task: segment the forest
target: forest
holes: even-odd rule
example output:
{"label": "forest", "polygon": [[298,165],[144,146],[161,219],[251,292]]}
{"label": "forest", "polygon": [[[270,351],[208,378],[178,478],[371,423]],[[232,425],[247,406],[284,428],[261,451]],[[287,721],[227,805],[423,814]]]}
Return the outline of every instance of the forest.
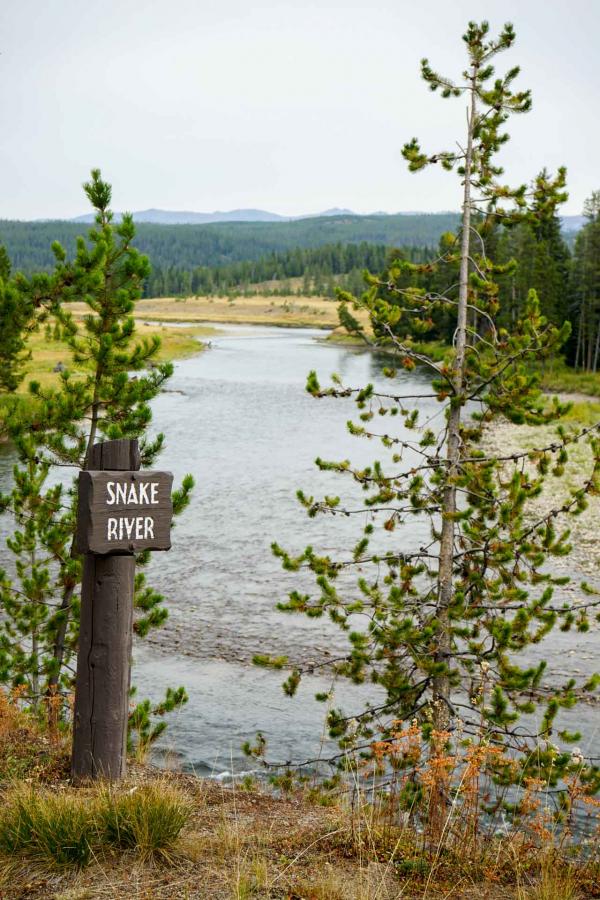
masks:
{"label": "forest", "polygon": [[[402,277],[406,286],[443,295],[457,275],[457,216],[451,214],[374,217],[330,217],[285,223],[233,223],[203,226],[139,224],[135,245],[153,261],[143,288],[143,297],[260,294],[336,297],[339,290],[358,296],[366,287],[365,272],[388,272],[401,261],[417,265],[407,267]],[[539,221],[486,226],[485,242],[489,255],[508,270],[498,276],[501,324],[509,326],[519,318],[531,287],[537,291],[544,315],[555,325],[569,319],[573,329],[564,351],[567,362],[579,370],[597,373],[600,360],[600,191],[592,192],[583,210],[585,224],[576,235],[562,230],[557,206],[566,199],[566,173],[562,172],[555,179],[560,201],[551,211],[540,209]],[[5,272],[22,270],[25,274],[51,267],[53,239],[73,246],[82,224],[63,222],[32,223],[0,222],[0,267]],[[427,334],[428,338],[448,343],[452,338],[453,320],[447,311],[431,310],[425,318],[402,319],[402,329],[414,338]],[[549,174],[542,170],[534,183],[540,199]],[[445,265],[433,265],[436,259]]]}
{"label": "forest", "polygon": [[[497,275],[499,308],[497,320],[499,325],[510,330],[523,315],[530,290],[536,290],[542,313],[550,323],[559,326],[567,320],[573,329],[563,349],[567,363],[582,371],[597,372],[600,355],[600,192],[595,190],[587,200],[583,210],[586,223],[577,235],[571,250],[562,232],[556,207],[566,199],[565,185],[566,173],[560,170],[554,179],[543,169],[534,181],[532,208],[535,218],[506,227],[502,224],[484,225],[482,233],[487,253],[498,267]],[[437,258],[446,264],[442,266],[412,266],[414,260],[401,252],[389,252],[387,271],[380,277],[384,282],[400,265],[402,286],[420,291],[429,296],[443,295],[459,278],[458,237],[448,232],[440,240]],[[448,310],[432,304],[415,317],[399,320],[398,333],[415,337],[425,334],[445,343],[451,343],[455,325],[455,317]],[[555,191],[556,206],[545,209],[543,197],[549,189]],[[475,315],[471,326],[476,333],[485,324]],[[399,302],[391,296],[390,303]]]}
{"label": "forest", "polygon": [[[213,267],[244,260],[256,260],[271,254],[302,248],[318,247],[325,244],[366,242],[391,246],[434,246],[444,232],[458,227],[459,215],[454,213],[319,217],[280,223],[246,222],[199,225],[163,225],[140,223],[137,227],[136,245],[140,251],[150,257],[154,267],[167,268],[171,266],[190,271],[201,266]],[[6,247],[15,269],[27,274],[52,267],[54,260],[51,250],[52,243],[57,240],[70,251],[82,229],[81,223],[65,221],[47,221],[27,222],[0,220],[0,240]]]}

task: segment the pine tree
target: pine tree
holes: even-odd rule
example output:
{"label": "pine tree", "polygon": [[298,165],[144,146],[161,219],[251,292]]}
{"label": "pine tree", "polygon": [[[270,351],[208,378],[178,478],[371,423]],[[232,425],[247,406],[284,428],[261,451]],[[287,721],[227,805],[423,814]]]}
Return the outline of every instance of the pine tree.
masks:
{"label": "pine tree", "polygon": [[588,220],[586,224],[577,236],[575,244],[571,283],[571,290],[574,319],[577,323],[577,330],[573,361],[576,368],[597,372],[600,361],[600,192],[595,191],[587,200],[584,207],[584,214]]}
{"label": "pine tree", "polygon": [[18,272],[11,277],[11,263],[4,247],[0,245],[0,395],[3,400],[3,408],[0,417],[0,434],[4,433],[15,405],[13,395],[23,380],[25,364],[29,358],[27,347],[27,338],[30,332],[38,327],[63,296],[67,296],[71,290],[73,275],[70,271],[52,274],[40,273],[27,278]]}
{"label": "pine tree", "polygon": [[[46,310],[70,357],[66,369],[58,375],[58,386],[45,387],[32,380],[27,403],[18,404],[7,428],[18,454],[14,488],[1,502],[15,516],[16,530],[8,543],[16,561],[16,578],[0,572],[0,597],[3,613],[0,629],[0,682],[24,686],[33,706],[72,689],[72,658],[77,646],[81,559],[74,546],[77,498],[76,481],[48,486],[49,472],[86,468],[93,444],[103,438],[140,438],[142,466],[151,466],[164,444],[162,433],[151,441],[146,434],[152,417],[149,403],[172,373],[172,364],[155,362],[160,345],[159,338],[137,339],[132,313],[150,269],[148,259],[131,246],[136,232],[130,215],[123,215],[121,223],[114,225],[110,211],[111,189],[96,169],[83,188],[97,215],[87,240],[79,238],[75,258],[70,262],[62,246],[54,244],[55,270],[44,282],[52,301]],[[163,598],[147,584],[142,571],[137,571],[134,630],[142,636],[167,618]],[[189,475],[174,496],[175,513],[186,506],[193,483]],[[15,297],[29,299],[33,286],[23,279],[14,282]],[[76,317],[70,308],[73,300],[85,305],[85,315]],[[141,567],[148,561],[149,553],[139,554],[137,561]]]}
{"label": "pine tree", "polygon": [[[359,298],[341,293],[340,319],[345,326],[394,356],[384,374],[419,365],[430,371],[433,394],[406,396],[396,384],[386,393],[369,384],[359,389],[344,385],[336,375],[332,387],[323,388],[312,371],[306,388],[314,397],[355,398],[359,420],[347,422],[351,434],[380,444],[391,459],[357,467],[347,461],[316,460],[319,467],[355,481],[365,492],[364,508],[346,504],[337,496],[316,500],[300,491],[298,496],[309,515],[368,516],[368,522],[349,554],[319,554],[310,546],[296,557],[277,544],[272,547],[287,571],[310,570],[316,578],[316,593],[293,591],[279,609],[316,618],[326,614],[348,635],[349,647],[342,659],[324,659],[318,666],[359,683],[372,680],[386,691],[382,705],[347,714],[335,708],[328,713],[330,734],[340,742],[342,761],[350,747],[372,755],[375,740],[393,745],[399,722],[417,721],[434,757],[443,748],[456,750],[453,734],[511,752],[488,763],[499,783],[518,784],[529,774],[556,785],[568,772],[583,771],[581,763],[549,742],[559,711],[576,703],[576,680],[558,687],[545,677],[546,665],[519,661],[519,654],[554,628],[587,630],[590,610],[599,602],[586,594],[572,606],[554,598],[555,589],[565,582],[548,571],[547,560],[569,553],[569,528],[557,529],[557,518],[579,513],[586,506],[586,495],[600,489],[600,443],[596,426],[579,435],[558,424],[557,438],[548,446],[500,457],[487,454],[482,444],[488,425],[501,415],[517,425],[558,421],[567,408],[556,401],[549,406],[541,394],[535,362],[557,353],[569,334],[568,322],[556,327],[542,315],[536,291],[531,291],[509,330],[499,324],[498,278],[514,272],[514,263],[494,264],[485,246],[499,224],[544,228],[544,215],[559,203],[563,179],[541,178],[532,201],[525,185],[509,188],[495,157],[508,138],[503,128],[510,115],[530,110],[530,92],[512,89],[518,67],[494,78],[493,58],[513,45],[514,29],[508,24],[494,40],[486,24],[470,23],[464,38],[469,63],[458,84],[434,72],[426,59],[422,63],[422,78],[445,98],[467,97],[467,130],[457,149],[426,155],[415,138],[402,151],[412,172],[436,163],[457,172],[462,188],[462,228],[455,246],[451,240],[436,263],[418,265],[397,256],[381,277],[368,275],[369,289]],[[548,514],[536,513],[534,504],[546,480],[562,475],[570,444],[586,437],[592,446],[590,472]],[[440,366],[402,337],[406,321],[424,333],[440,314],[452,321],[453,347],[449,360]],[[440,433],[419,420],[419,399],[434,395],[446,415]],[[411,522],[429,523],[430,539],[414,551],[405,545]],[[369,312],[374,342],[351,314],[352,306]],[[524,732],[517,723],[522,715],[539,711],[539,727]],[[296,668],[283,687],[293,695],[305,670]],[[588,791],[600,789],[598,771],[585,768]],[[435,272],[444,289],[428,290],[422,283]],[[356,591],[339,575],[358,568]],[[281,668],[283,660],[260,657],[257,662]],[[450,799],[446,792],[430,808],[441,809]],[[584,692],[596,688],[596,677],[579,686]],[[386,552],[372,545],[384,539],[391,542]],[[395,766],[409,768],[411,759],[395,759]],[[562,731],[564,742],[578,738]]]}
{"label": "pine tree", "polygon": [[0,277],[4,282],[8,280],[10,276],[11,272],[11,262],[5,247],[3,244],[0,244]]}
{"label": "pine tree", "polygon": [[562,167],[553,179],[544,168],[535,178],[530,189],[530,202],[532,215],[528,220],[513,227],[499,229],[495,248],[490,241],[486,241],[488,252],[498,262],[514,261],[516,265],[507,275],[498,279],[502,304],[505,311],[501,319],[502,324],[510,325],[525,307],[529,290],[533,288],[537,292],[544,315],[555,324],[559,324],[569,317],[569,295],[570,252],[562,236],[558,207],[568,199],[566,189],[566,170]]}

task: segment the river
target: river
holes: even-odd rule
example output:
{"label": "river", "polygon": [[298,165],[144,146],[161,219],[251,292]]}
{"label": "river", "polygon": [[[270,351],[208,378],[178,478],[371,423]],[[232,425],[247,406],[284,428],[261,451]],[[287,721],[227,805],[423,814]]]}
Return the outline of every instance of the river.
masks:
{"label": "river", "polygon": [[[254,653],[287,654],[292,662],[315,660],[344,647],[345,638],[328,620],[281,614],[274,607],[293,588],[310,590],[312,582],[283,572],[269,547],[274,540],[296,554],[308,544],[331,553],[352,547],[360,535],[362,520],[320,516],[310,520],[294,496],[297,488],[314,497],[341,494],[360,503],[360,492],[350,479],[315,468],[315,457],[366,463],[385,456],[382,446],[350,436],[345,425],[356,409],[350,401],[311,398],[303,389],[308,371],[316,368],[323,384],[334,371],[353,387],[371,381],[391,387],[380,372],[385,361],[375,355],[326,342],[327,331],[252,326],[221,326],[210,350],[177,363],[167,390],[153,401],[154,429],[166,433],[166,448],[156,467],[173,470],[176,483],[188,471],[197,479],[191,504],[177,520],[170,553],[155,553],[148,569],[149,582],[166,596],[170,617],[163,628],[135,644],[133,674],[139,697],[161,698],[167,685],[186,685],[191,700],[172,716],[154,755],[201,774],[217,775],[250,767],[240,745],[260,730],[266,735],[271,759],[301,761],[331,747],[323,737],[324,707],[313,700],[315,691],[329,690],[330,682],[314,675],[304,681],[295,699],[286,697],[280,687],[285,674],[251,666]],[[597,633],[575,636],[556,633],[539,649],[564,669],[591,672],[596,657]],[[583,725],[582,750],[592,754],[598,722],[597,710],[587,707],[565,718],[565,723]],[[334,703],[356,710],[365,698],[377,698],[376,688],[337,685]],[[421,546],[427,533],[425,526],[415,522],[390,538],[406,552]],[[427,393],[430,389],[424,372],[398,374],[398,393]],[[7,488],[14,456],[7,446],[0,448],[0,490]],[[433,399],[419,402],[421,419],[441,422],[441,409]],[[4,534],[9,523],[6,515],[0,521]]]}

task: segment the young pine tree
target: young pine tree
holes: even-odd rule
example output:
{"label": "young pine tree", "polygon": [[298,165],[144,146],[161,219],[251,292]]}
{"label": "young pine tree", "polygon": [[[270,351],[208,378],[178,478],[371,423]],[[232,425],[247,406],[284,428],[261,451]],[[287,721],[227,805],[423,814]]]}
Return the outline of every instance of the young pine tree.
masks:
{"label": "young pine tree", "polygon": [[[126,214],[118,225],[113,223],[110,209],[111,189],[96,169],[84,190],[97,215],[87,240],[79,238],[74,261],[69,261],[61,245],[53,245],[57,265],[50,279],[53,300],[48,310],[69,361],[55,385],[47,386],[31,381],[27,403],[18,403],[7,427],[20,459],[14,473],[14,488],[1,502],[15,517],[16,529],[8,544],[15,556],[15,576],[0,573],[0,600],[4,612],[0,624],[0,682],[23,686],[33,706],[71,690],[73,674],[72,663],[77,644],[81,570],[81,560],[74,547],[77,497],[75,480],[65,482],[58,474],[86,468],[93,444],[101,439],[139,438],[143,466],[151,466],[163,446],[163,434],[150,441],[147,434],[151,419],[150,402],[173,372],[171,364],[156,362],[160,340],[137,338],[132,313],[149,271],[149,261],[132,246],[135,230],[131,216]],[[168,615],[162,597],[147,584],[142,570],[136,576],[134,629],[140,637],[161,624]],[[179,513],[188,502],[193,482],[189,475],[174,495],[174,510]],[[17,296],[28,287],[23,279],[14,283]],[[70,306],[73,300],[83,305],[75,316]],[[148,553],[137,556],[141,568],[149,559]],[[186,693],[180,688],[176,698],[183,703]]]}
{"label": "young pine tree", "polygon": [[[509,116],[530,110],[530,92],[514,89],[518,67],[500,76],[494,73],[495,58],[513,45],[515,34],[510,24],[494,39],[485,24],[470,23],[464,38],[468,66],[457,83],[438,74],[423,60],[421,74],[432,90],[467,102],[466,132],[459,140],[459,149],[426,155],[415,138],[402,151],[412,172],[436,164],[457,173],[462,195],[462,222],[459,237],[436,262],[421,266],[397,257],[381,277],[368,276],[369,289],[359,299],[341,293],[341,323],[391,354],[387,375],[396,377],[396,368],[422,366],[430,373],[433,394],[443,411],[441,431],[419,420],[419,400],[432,394],[406,396],[398,384],[383,392],[370,384],[359,389],[343,385],[336,375],[333,386],[322,389],[313,371],[306,387],[315,398],[355,398],[359,420],[347,423],[351,434],[380,444],[390,460],[366,466],[317,459],[317,466],[358,483],[366,497],[362,509],[331,496],[319,501],[298,492],[309,515],[357,516],[367,522],[353,550],[338,556],[317,553],[311,546],[295,557],[278,545],[273,548],[287,570],[310,570],[315,576],[316,592],[293,591],[280,609],[313,617],[328,615],[348,636],[348,651],[341,659],[324,658],[319,667],[358,683],[371,681],[383,688],[384,700],[359,712],[334,709],[328,713],[329,729],[343,750],[356,747],[369,756],[375,739],[393,744],[399,721],[417,721],[434,754],[455,747],[456,736],[496,746],[515,758],[495,757],[495,776],[498,782],[516,784],[529,774],[555,784],[570,772],[582,772],[581,761],[550,743],[558,713],[598,683],[594,676],[578,686],[573,678],[560,685],[545,676],[546,663],[533,663],[526,653],[555,627],[587,629],[589,610],[599,601],[585,594],[572,605],[554,597],[563,580],[554,574],[548,562],[569,552],[569,531],[556,523],[586,508],[586,495],[600,488],[600,443],[595,426],[580,436],[560,426],[551,445],[500,457],[486,453],[482,441],[490,423],[502,416],[514,423],[544,424],[559,419],[566,407],[541,396],[535,363],[557,352],[569,334],[569,324],[551,325],[542,314],[533,290],[510,329],[500,327],[497,278],[510,272],[514,264],[495,265],[486,252],[486,239],[497,226],[529,222],[541,228],[542,213],[555,207],[562,189],[561,178],[539,180],[532,200],[525,186],[507,187],[496,155],[509,137],[504,129]],[[561,477],[570,444],[585,437],[592,443],[591,468],[548,513],[536,511],[535,502],[547,480]],[[437,364],[402,334],[426,334],[440,315],[451,321],[452,344],[446,364]],[[413,551],[409,540],[413,521],[428,527],[429,539]],[[373,337],[363,331],[350,307],[367,310]],[[443,289],[428,291],[418,279],[434,270]],[[305,672],[300,666],[292,672],[284,688],[292,695]],[[599,772],[585,768],[588,791],[600,788]],[[348,587],[346,573],[358,569],[356,588]],[[450,800],[447,794],[435,798],[438,809]],[[409,757],[395,762],[400,768],[412,765]],[[564,741],[578,738],[562,730]]]}

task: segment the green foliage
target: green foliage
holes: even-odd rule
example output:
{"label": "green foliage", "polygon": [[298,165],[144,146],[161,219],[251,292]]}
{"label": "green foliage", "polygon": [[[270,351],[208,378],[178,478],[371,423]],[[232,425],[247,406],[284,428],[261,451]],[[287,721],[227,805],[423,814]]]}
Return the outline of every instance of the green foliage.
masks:
{"label": "green foliage", "polygon": [[[4,245],[0,246],[0,395],[15,391],[23,379],[23,365],[29,358],[26,345],[27,335],[44,320],[49,310],[54,309],[61,296],[68,295],[71,287],[71,273],[64,270],[57,272],[53,276],[43,273],[34,274],[29,279],[18,273],[11,278],[12,266]],[[0,437],[6,434],[6,419],[10,420],[14,405],[4,396],[4,410],[0,419]]]}
{"label": "green foliage", "polygon": [[[78,639],[81,560],[74,546],[78,483],[64,479],[64,472],[86,468],[93,444],[101,439],[139,438],[143,467],[151,466],[165,443],[162,433],[150,440],[151,403],[173,371],[171,364],[156,363],[159,339],[137,339],[132,313],[150,271],[149,260],[132,245],[136,232],[130,215],[126,215],[115,225],[110,209],[111,189],[96,169],[83,188],[95,211],[95,223],[85,239],[79,236],[72,261],[58,242],[53,243],[54,271],[27,279],[17,274],[8,284],[12,304],[27,311],[28,327],[39,327],[42,321],[64,345],[66,364],[55,386],[44,387],[32,381],[27,404],[13,404],[3,425],[19,456],[12,490],[0,500],[0,507],[14,515],[16,529],[7,543],[15,558],[15,577],[0,570],[0,683],[21,687],[26,698],[36,710],[44,700],[53,711],[53,698],[67,695],[72,688],[72,663]],[[163,597],[149,586],[142,571],[136,575],[134,629],[140,637],[162,624],[167,615]],[[189,475],[174,493],[174,511],[178,515],[188,504],[194,480]],[[18,368],[24,345],[14,353],[13,382],[4,386],[14,389],[20,378]],[[170,692],[159,716],[185,699],[177,692]],[[85,316],[74,318],[70,305],[74,300],[85,305]],[[63,477],[54,485],[49,485],[49,475],[59,471]],[[140,568],[149,562],[148,552],[136,559]],[[3,345],[6,323],[1,318]]]}
{"label": "green foliage", "polygon": [[121,850],[134,849],[144,858],[155,857],[168,859],[182,829],[190,818],[191,808],[189,801],[173,789],[161,784],[146,784],[127,793],[116,793],[107,789],[100,803],[96,820],[101,843]]}
{"label": "green foliage", "polygon": [[[425,60],[421,70],[427,84],[446,98],[467,96],[467,134],[456,151],[426,154],[415,138],[404,146],[404,157],[413,172],[436,163],[456,172],[463,188],[463,226],[458,238],[445,234],[437,261],[418,265],[397,255],[381,276],[367,275],[367,290],[359,297],[340,295],[342,315],[350,306],[368,311],[374,340],[355,322],[353,329],[394,356],[384,373],[393,378],[401,368],[426,367],[441,413],[438,433],[419,417],[419,401],[433,394],[404,395],[400,386],[348,388],[336,376],[331,387],[322,388],[315,372],[309,374],[307,389],[315,398],[354,399],[357,417],[347,424],[352,435],[381,444],[385,457],[368,466],[317,459],[317,466],[357,483],[364,491],[364,505],[328,497],[321,501],[297,494],[308,515],[355,515],[363,522],[355,545],[338,554],[322,556],[310,546],[296,557],[276,543],[272,549],[287,571],[309,570],[316,585],[311,593],[292,592],[279,609],[312,617],[328,616],[348,637],[346,654],[318,662],[320,668],[356,683],[371,682],[384,689],[384,701],[350,716],[335,708],[328,712],[329,731],[344,753],[353,748],[372,758],[374,737],[387,746],[401,722],[417,723],[434,756],[441,739],[451,752],[458,749],[454,735],[513,756],[511,764],[488,762],[487,772],[498,783],[520,785],[529,775],[564,790],[564,778],[584,771],[585,790],[591,794],[600,788],[597,769],[550,743],[557,728],[565,742],[575,738],[557,724],[561,711],[572,707],[584,689],[594,689],[598,681],[553,683],[544,664],[529,664],[526,649],[542,641],[554,628],[586,630],[597,601],[594,593],[569,602],[554,597],[566,580],[554,574],[549,562],[570,552],[568,517],[584,510],[587,495],[598,491],[600,444],[597,422],[582,432],[559,422],[570,407],[557,401],[549,406],[540,391],[540,371],[569,340],[570,326],[558,311],[554,323],[543,313],[537,291],[529,287],[511,309],[508,325],[501,303],[500,283],[519,271],[498,240],[499,222],[548,247],[557,261],[562,251],[555,209],[565,198],[565,170],[552,177],[543,169],[529,193],[526,186],[507,187],[495,156],[508,138],[503,126],[511,114],[529,110],[530,92],[515,90],[516,67],[494,78],[493,58],[515,41],[513,27],[507,24],[497,39],[489,38],[487,23],[470,23],[465,36],[469,68],[456,83],[434,72]],[[547,446],[496,458],[481,445],[489,424],[501,416],[517,424],[557,423],[556,438]],[[561,477],[572,444],[589,440],[593,461],[578,485],[565,487],[565,496],[547,513],[535,509],[544,484]],[[422,336],[435,329],[454,336],[453,347],[441,362],[428,357]],[[406,544],[414,523],[430,533],[418,548]],[[297,667],[283,685],[285,693],[294,694],[305,671]],[[356,569],[354,590],[339,575]],[[408,757],[393,765],[408,770],[415,761]],[[534,712],[536,725],[519,721]],[[385,427],[376,428],[380,415],[387,416]]]}
{"label": "green foliage", "polygon": [[135,750],[137,757],[143,760],[152,746],[167,728],[167,723],[163,718],[168,714],[175,711],[188,702],[188,696],[184,686],[174,689],[167,687],[164,699],[155,705],[148,699],[144,699],[133,708],[129,716],[128,739],[128,749],[131,751]]}

